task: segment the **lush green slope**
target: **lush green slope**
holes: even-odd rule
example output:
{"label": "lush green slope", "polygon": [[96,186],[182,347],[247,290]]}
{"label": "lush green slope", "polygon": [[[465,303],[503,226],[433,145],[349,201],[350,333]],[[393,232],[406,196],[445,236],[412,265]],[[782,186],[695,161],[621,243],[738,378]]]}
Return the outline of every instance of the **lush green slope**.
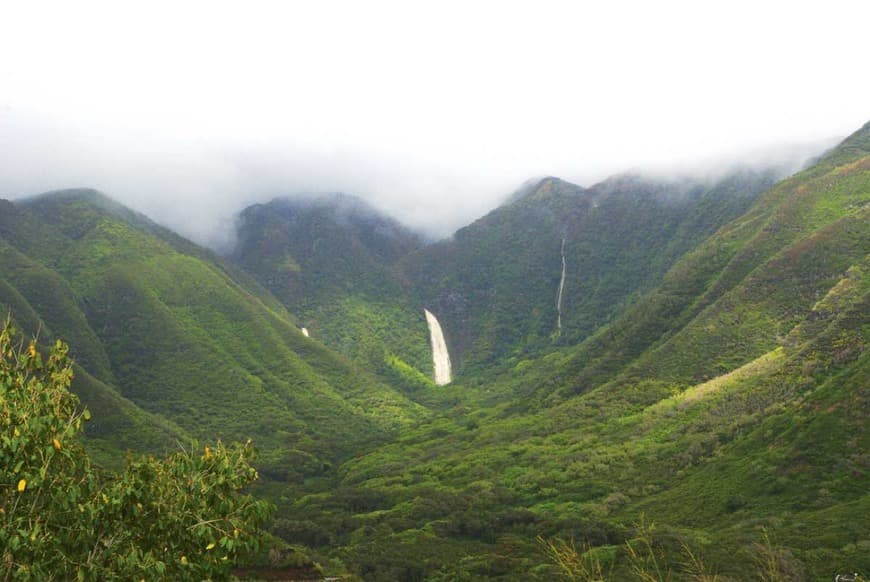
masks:
{"label": "lush green slope", "polygon": [[[108,358],[98,337],[88,323],[76,294],[61,276],[21,254],[0,238],[0,311],[13,318],[21,328],[23,337],[38,337],[41,343],[49,345],[59,338],[69,339],[77,345],[70,353],[78,363],[75,369],[75,389],[93,413],[93,420],[87,427],[90,448],[99,450],[101,461],[112,464],[118,463],[125,448],[159,452],[171,448],[180,440],[186,440],[187,436],[177,425],[157,415],[146,412],[118,393]],[[6,216],[14,210],[4,201],[0,201]]]}
{"label": "lush green slope", "polygon": [[[467,369],[483,369],[506,357],[551,348],[554,341],[561,344],[575,344],[618,315],[638,294],[654,285],[674,261],[720,227],[746,210],[758,193],[773,183],[775,171],[740,170],[715,180],[663,180],[630,174],[618,176],[586,189],[552,178],[544,179],[501,207],[455,234],[451,240],[430,246],[407,258],[403,264],[421,300],[441,318],[455,359]],[[565,274],[559,318],[559,292],[564,254]]]}
{"label": "lush green slope", "polygon": [[870,291],[870,123],[811,168],[780,183],[670,267],[661,282],[585,341],[467,378],[439,391],[448,406],[438,418],[402,433],[396,441],[341,465],[339,489],[303,496],[283,512],[280,532],[289,539],[328,548],[368,579],[456,579],[552,577],[556,574],[535,536],[571,538],[595,548],[589,556],[613,568],[613,579],[628,579],[635,565],[624,543],[639,534],[641,519],[657,523],[654,548],[670,569],[686,574],[684,544],[705,561],[704,569],[741,580],[757,577],[764,562],[786,579],[831,579],[837,572],[869,571],[868,436]]}
{"label": "lush green slope", "polygon": [[[58,192],[15,205],[0,200],[0,303],[26,330],[70,340],[80,366],[77,390],[102,420],[89,428],[93,446],[108,459],[119,447],[160,448],[180,437],[256,438],[267,479],[257,490],[279,504],[272,532],[293,543],[305,545],[372,580],[551,579],[558,573],[537,537],[575,539],[619,581],[652,564],[631,554],[650,521],[660,568],[688,577],[686,546],[706,563],[694,567],[740,580],[755,578],[762,562],[786,579],[829,578],[841,571],[869,571],[868,437],[870,290],[870,123],[808,169],[760,193],[772,174],[741,171],[712,182],[654,180],[626,174],[585,190],[549,177],[443,243],[427,247],[400,226],[345,197],[316,201],[277,201],[247,209],[240,220],[240,245],[232,260],[250,275],[91,191]],[[454,384],[433,390],[419,373],[430,366],[422,306],[439,315],[463,370]],[[557,306],[563,247],[566,273],[559,330]]]}
{"label": "lush green slope", "polygon": [[396,267],[397,260],[423,245],[418,236],[353,197],[338,194],[309,198],[285,198],[247,208],[242,212],[239,223],[239,242],[232,258],[282,301],[312,335],[359,364],[383,375],[408,389],[429,386],[417,371],[431,376],[432,366],[428,345],[428,334],[422,307],[411,299],[407,283]]}
{"label": "lush green slope", "polygon": [[[261,448],[264,474],[281,479],[321,473],[325,466],[419,417],[423,412],[402,395],[300,333],[291,317],[273,297],[217,258],[89,190],[51,194],[13,206],[6,203],[0,221],[6,302],[31,326],[41,321],[49,331],[77,343],[76,358],[88,372],[147,413],[157,414],[197,437],[242,439],[253,436]],[[113,392],[93,381],[81,390],[88,405]]]}
{"label": "lush green slope", "polygon": [[[422,307],[435,311],[445,329],[455,368],[483,371],[510,356],[550,349],[554,343],[574,344],[622,311],[639,292],[653,285],[679,256],[746,209],[760,190],[773,183],[774,171],[737,170],[717,180],[664,180],[624,174],[586,190],[551,177],[531,186],[500,208],[458,232],[451,240],[424,247],[418,238],[355,199],[339,195],[308,199],[280,199],[247,208],[241,216],[235,260],[301,318],[301,324],[334,349],[408,387],[416,385],[403,370],[432,372]],[[556,314],[564,250],[566,266],[561,321]]]}

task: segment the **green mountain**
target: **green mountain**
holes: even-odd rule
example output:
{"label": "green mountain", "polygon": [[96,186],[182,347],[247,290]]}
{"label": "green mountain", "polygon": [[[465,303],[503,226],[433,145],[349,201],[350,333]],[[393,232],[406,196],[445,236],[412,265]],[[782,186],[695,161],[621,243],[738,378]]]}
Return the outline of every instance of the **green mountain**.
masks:
{"label": "green mountain", "polygon": [[400,259],[424,245],[419,237],[393,220],[379,213],[359,199],[342,194],[312,197],[281,198],[247,208],[240,214],[237,247],[232,256],[233,261],[252,275],[299,318],[299,323],[314,337],[363,366],[410,390],[429,387],[432,364],[423,306],[413,300],[409,282],[397,265]]}
{"label": "green mountain", "polygon": [[166,446],[185,433],[201,439],[257,439],[263,474],[281,480],[318,474],[365,443],[379,441],[398,428],[421,417],[425,412],[387,385],[299,332],[295,320],[273,297],[242,272],[217,257],[92,191],[54,192],[15,204],[4,202],[0,216],[0,300],[27,332],[38,330],[42,338],[62,337],[73,345],[73,356],[84,371],[74,386],[88,406],[118,407],[86,432],[93,437],[105,437],[120,446]]}
{"label": "green mountain", "polygon": [[[425,246],[418,237],[353,197],[340,195],[276,200],[244,209],[239,220],[239,242],[232,261],[250,273],[300,319],[303,326],[333,349],[409,388],[427,387],[420,375],[432,376],[432,367],[423,307],[435,312],[445,330],[455,369],[484,370],[508,357],[550,349],[555,344],[574,344],[614,317],[642,291],[651,287],[677,258],[748,207],[760,191],[774,183],[776,171],[740,169],[714,180],[663,180],[632,174],[617,176],[587,190],[552,177],[531,184],[505,204],[443,242]],[[561,280],[563,253],[565,261],[565,281]]]}
{"label": "green mountain", "polygon": [[[0,310],[19,325],[24,335],[38,337],[45,346],[57,339],[63,339],[75,345],[70,351],[77,363],[75,384],[77,392],[93,413],[94,420],[88,425],[89,445],[106,455],[104,459],[118,460],[118,453],[127,448],[142,450],[166,450],[178,440],[189,438],[181,428],[161,416],[146,412],[119,393],[103,346],[84,316],[79,299],[68,283],[60,275],[16,250],[4,239],[0,237]],[[18,219],[17,210],[8,201],[0,201],[0,217]]]}
{"label": "green mountain", "polygon": [[442,321],[454,359],[465,369],[483,370],[501,360],[551,348],[554,343],[565,345],[579,342],[612,319],[659,280],[673,262],[726,223],[743,213],[760,192],[774,183],[776,171],[740,169],[716,179],[657,179],[634,174],[619,175],[587,189],[550,177],[528,186],[509,202],[456,233],[452,239],[428,247],[408,257],[402,264],[422,303],[430,307]]}
{"label": "green mountain", "polygon": [[[565,342],[506,366],[478,369],[439,390],[441,413],[431,421],[402,432],[396,440],[339,466],[340,487],[282,508],[280,533],[289,539],[327,548],[366,579],[520,579],[557,577],[555,566],[535,537],[571,539],[616,579],[631,579],[647,568],[672,569],[676,577],[716,573],[729,579],[831,579],[836,573],[869,571],[868,418],[870,363],[867,356],[870,231],[870,123],[808,169],[768,189],[718,229],[687,249],[646,292],[634,277],[623,297],[640,294],[579,344]],[[459,254],[464,237],[485,232],[490,216],[439,248],[445,262],[456,261],[445,248]],[[492,271],[492,280],[524,296],[501,278],[513,275],[508,260]],[[651,530],[640,523],[655,523],[650,553],[638,555]],[[511,205],[527,202],[525,196],[491,216],[511,215]],[[468,286],[471,270],[453,280]],[[571,188],[549,180],[556,191]],[[435,273],[452,272],[436,264]]]}
{"label": "green mountain", "polygon": [[[281,199],[246,209],[239,218],[239,246],[226,261],[91,190],[55,192],[15,203],[0,201],[0,308],[43,344],[59,337],[69,341],[78,366],[75,388],[95,414],[87,430],[90,445],[106,463],[116,462],[122,449],[162,450],[188,438],[256,439],[264,481],[256,489],[278,505],[271,533],[318,556],[328,571],[373,580],[558,579],[553,553],[562,540],[574,540],[580,567],[601,567],[606,579],[794,579],[830,579],[839,572],[870,572],[868,472],[870,240],[870,123],[803,171],[777,183],[774,171],[736,170],[715,179],[660,179],[626,173],[585,189],[551,177],[537,181],[450,239],[432,245],[353,198]],[[434,387],[423,307],[441,319],[459,373],[450,385]]]}

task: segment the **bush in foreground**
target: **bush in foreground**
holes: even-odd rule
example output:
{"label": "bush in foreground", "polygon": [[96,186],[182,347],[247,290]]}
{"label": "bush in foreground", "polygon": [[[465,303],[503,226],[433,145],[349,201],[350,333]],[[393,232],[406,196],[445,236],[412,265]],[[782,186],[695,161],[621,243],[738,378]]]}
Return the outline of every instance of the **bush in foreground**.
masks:
{"label": "bush in foreground", "polygon": [[250,463],[255,453],[251,444],[227,446],[220,443],[202,448],[195,444],[164,459],[130,457],[122,473],[105,472],[92,465],[78,437],[89,411],[80,409],[77,397],[68,391],[73,374],[66,345],[58,340],[45,360],[33,340],[28,345],[16,339],[10,323],[0,326],[0,579],[190,579],[225,578],[236,560],[259,549],[259,526],[268,518],[270,506],[240,491],[258,477]]}

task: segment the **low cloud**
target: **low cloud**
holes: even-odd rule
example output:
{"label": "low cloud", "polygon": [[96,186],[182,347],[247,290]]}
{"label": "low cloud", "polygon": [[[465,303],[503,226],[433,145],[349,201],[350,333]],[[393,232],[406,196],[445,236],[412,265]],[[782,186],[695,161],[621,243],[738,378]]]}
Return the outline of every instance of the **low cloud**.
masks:
{"label": "low cloud", "polygon": [[799,158],[781,147],[808,143],[807,154],[816,152],[819,138],[841,137],[867,121],[870,83],[866,70],[866,8],[850,0],[832,0],[824,8],[796,3],[763,5],[746,0],[688,10],[685,2],[500,3],[496,12],[489,3],[445,2],[430,6],[394,2],[224,3],[153,1],[133,9],[118,2],[90,1],[54,5],[49,16],[38,2],[14,2],[4,7],[0,42],[0,197],[15,197],[74,186],[92,186],[200,243],[222,249],[232,245],[234,215],[247,204],[297,192],[347,192],[434,238],[444,236],[496,206],[529,177],[552,175],[586,186],[632,167],[660,173],[715,173],[748,156],[754,164],[772,155]]}
{"label": "low cloud", "polygon": [[[571,165],[563,160],[556,165],[495,162],[483,156],[480,165],[472,159],[439,161],[418,156],[344,146],[336,147],[288,142],[175,139],[146,131],[104,127],[77,127],[7,109],[0,112],[0,197],[13,199],[61,188],[94,187],[196,242],[224,252],[234,245],[236,215],[247,205],[286,195],[339,192],[357,195],[376,208],[432,239],[444,237],[500,204],[529,176],[551,174],[587,186],[631,165],[631,160],[598,160],[594,166]],[[829,139],[777,147],[759,147],[725,157],[701,157],[664,164],[652,162],[639,169],[654,175],[716,175],[737,164],[774,165],[793,172],[806,160],[836,142]]]}

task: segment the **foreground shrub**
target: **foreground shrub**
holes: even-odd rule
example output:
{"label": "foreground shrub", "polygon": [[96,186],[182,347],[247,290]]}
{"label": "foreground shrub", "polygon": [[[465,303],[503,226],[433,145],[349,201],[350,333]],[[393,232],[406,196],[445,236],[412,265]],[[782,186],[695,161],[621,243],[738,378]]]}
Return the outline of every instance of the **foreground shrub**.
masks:
{"label": "foreground shrub", "polygon": [[0,326],[0,578],[41,580],[143,579],[225,579],[236,560],[260,549],[259,527],[268,517],[269,505],[240,492],[258,477],[250,463],[255,453],[250,441],[244,445],[201,447],[195,444],[164,459],[130,456],[122,473],[110,473],[93,466],[79,439],[82,423],[91,417],[69,390],[73,374],[67,346],[58,340],[45,360],[33,340],[25,346],[8,323]]}

